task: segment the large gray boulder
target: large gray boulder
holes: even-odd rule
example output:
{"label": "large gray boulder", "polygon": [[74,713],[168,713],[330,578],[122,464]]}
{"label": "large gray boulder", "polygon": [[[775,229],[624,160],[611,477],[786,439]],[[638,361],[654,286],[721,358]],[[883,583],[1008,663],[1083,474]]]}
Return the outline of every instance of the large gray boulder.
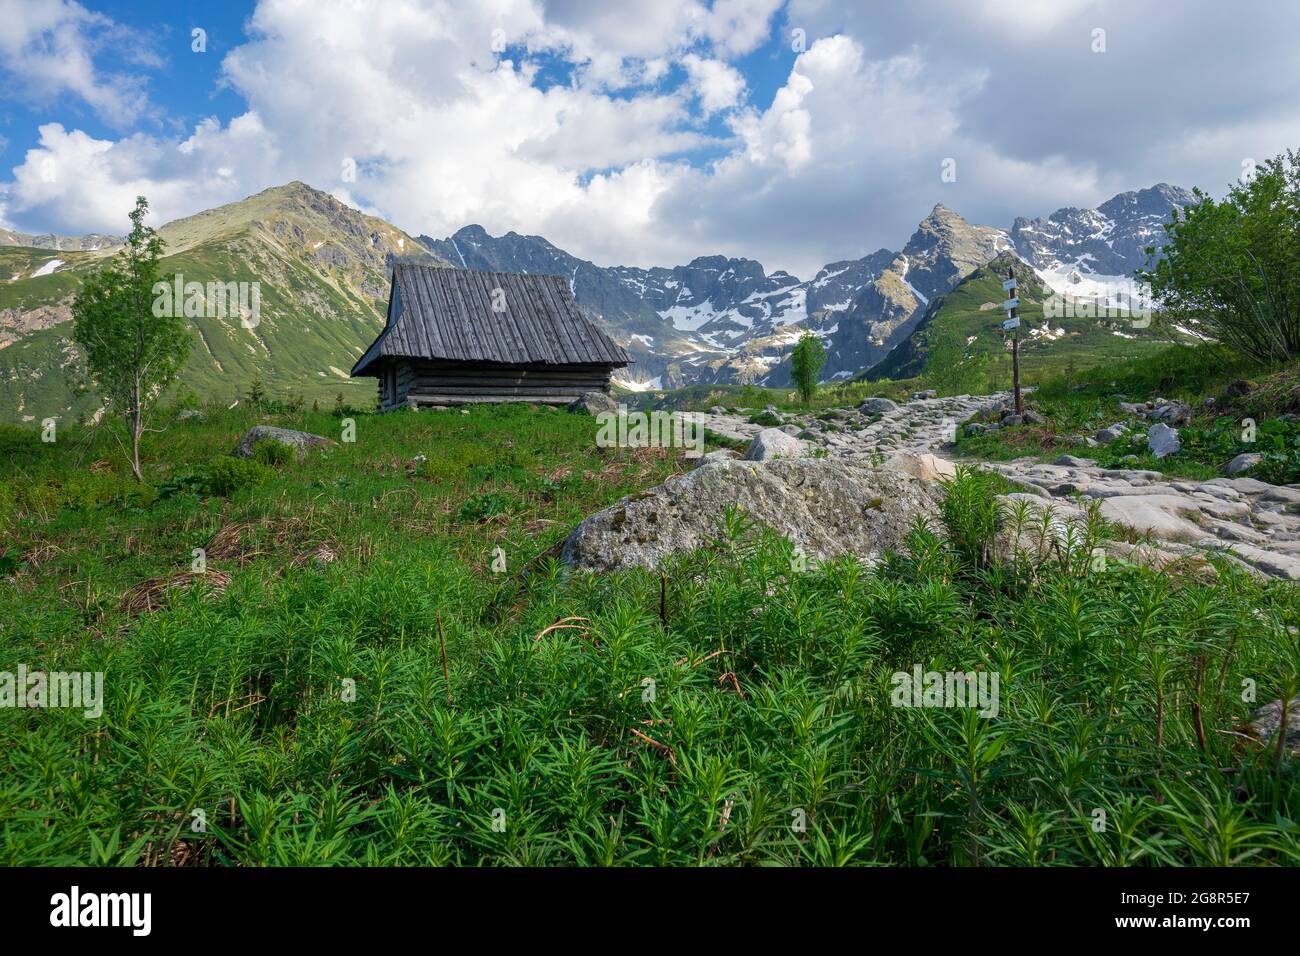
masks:
{"label": "large gray boulder", "polygon": [[590,391],[584,393],[567,406],[571,412],[595,415],[603,413],[616,414],[618,410],[617,402],[611,396],[599,391]]}
{"label": "large gray boulder", "polygon": [[656,568],[668,555],[697,549],[717,539],[721,520],[728,506],[739,506],[753,519],[790,539],[811,559],[823,560],[848,553],[869,563],[901,545],[917,514],[933,517],[940,501],[936,486],[900,472],[877,469],[839,459],[784,459],[766,462],[714,461],[671,479],[653,489],[630,496],[584,519],[562,544],[562,560],[581,570],[610,571],[639,567]]}
{"label": "large gray boulder", "polygon": [[804,455],[804,442],[776,428],[765,428],[754,437],[743,457],[747,461],[768,461],[778,458],[798,458]]}
{"label": "large gray boulder", "polygon": [[293,448],[297,459],[301,461],[312,448],[332,446],[336,444],[333,440],[310,433],[265,425],[255,425],[241,439],[234,452],[235,456],[242,458],[252,458],[256,444],[263,441],[273,441]]}
{"label": "large gray boulder", "polygon": [[898,407],[896,403],[886,398],[876,397],[865,399],[858,407],[858,411],[865,415],[885,414],[886,413],[896,411]]}

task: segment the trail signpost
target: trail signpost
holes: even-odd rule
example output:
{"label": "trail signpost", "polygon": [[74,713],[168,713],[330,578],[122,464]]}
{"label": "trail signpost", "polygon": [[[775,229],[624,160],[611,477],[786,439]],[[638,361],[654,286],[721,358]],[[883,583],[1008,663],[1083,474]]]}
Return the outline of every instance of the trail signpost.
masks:
{"label": "trail signpost", "polygon": [[1007,311],[1008,317],[1003,323],[1003,329],[1012,332],[1013,382],[1015,413],[1018,417],[1023,414],[1018,361],[1018,330],[1020,323],[1017,311],[1019,300],[1016,294],[1017,284],[1012,268],[1008,265],[1008,277],[1003,283],[1003,289],[1008,293],[1008,297],[1002,305]]}

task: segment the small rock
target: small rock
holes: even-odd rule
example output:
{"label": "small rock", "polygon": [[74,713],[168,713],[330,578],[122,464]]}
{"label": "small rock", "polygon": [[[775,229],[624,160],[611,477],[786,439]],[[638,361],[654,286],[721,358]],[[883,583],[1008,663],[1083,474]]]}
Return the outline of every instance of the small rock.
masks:
{"label": "small rock", "polygon": [[801,458],[804,452],[804,442],[776,428],[765,428],[754,437],[743,457],[747,461],[767,461],[779,458]]}
{"label": "small rock", "polygon": [[596,391],[590,391],[583,394],[568,405],[568,411],[596,415],[603,413],[616,414],[618,410],[617,402],[610,396],[602,392]]}
{"label": "small rock", "polygon": [[1163,458],[1178,453],[1181,449],[1181,443],[1179,439],[1177,430],[1164,423],[1152,425],[1148,433],[1148,447],[1151,453],[1157,458]]}
{"label": "small rock", "polygon": [[724,406],[716,405],[709,409],[709,414],[721,416],[726,414],[726,410]]}
{"label": "small rock", "polygon": [[[1279,698],[1257,709],[1251,716],[1251,720],[1247,726],[1250,733],[1266,747],[1276,747],[1276,736],[1280,728],[1282,715],[1282,700]],[[1300,755],[1300,695],[1290,701],[1287,706],[1287,720],[1283,747],[1285,752],[1292,756]]]}
{"label": "small rock", "polygon": [[1263,460],[1263,455],[1256,453],[1244,453],[1238,455],[1222,467],[1222,471],[1227,475],[1236,475],[1253,467]]}
{"label": "small rock", "polygon": [[234,452],[235,456],[242,458],[253,458],[255,444],[262,441],[272,441],[292,447],[298,460],[304,459],[311,448],[336,445],[331,439],[305,432],[264,425],[255,425],[241,439]]}
{"label": "small rock", "polygon": [[1046,425],[1047,419],[1039,413],[1032,410],[1025,410],[1022,416],[1023,422],[1036,425]]}
{"label": "small rock", "polygon": [[937,391],[933,389],[929,389],[913,393],[912,398],[914,400],[923,400],[934,399],[937,395]]}
{"label": "small rock", "polygon": [[1024,420],[1023,416],[1012,413],[1007,413],[1000,419],[1000,424],[1005,427],[1010,427],[1023,424]]}
{"label": "small rock", "polygon": [[717,449],[708,452],[696,460],[693,467],[697,468],[710,463],[718,461],[727,461],[739,458],[739,453],[730,449]]}
{"label": "small rock", "polygon": [[928,453],[917,453],[904,451],[891,456],[885,463],[883,467],[890,470],[901,471],[923,480],[930,481],[953,478],[956,474],[956,466],[952,463]]}
{"label": "small rock", "polygon": [[1089,460],[1069,455],[1062,455],[1051,463],[1056,466],[1081,468],[1086,467],[1094,467],[1095,463]]}
{"label": "small rock", "polygon": [[1125,434],[1127,430],[1123,425],[1112,425],[1113,426],[1097,431],[1093,437],[1098,444],[1110,444],[1117,440]]}
{"label": "small rock", "polygon": [[1160,404],[1145,415],[1147,420],[1163,423],[1174,426],[1180,426],[1188,424],[1191,418],[1191,408],[1184,403],[1171,401]]}

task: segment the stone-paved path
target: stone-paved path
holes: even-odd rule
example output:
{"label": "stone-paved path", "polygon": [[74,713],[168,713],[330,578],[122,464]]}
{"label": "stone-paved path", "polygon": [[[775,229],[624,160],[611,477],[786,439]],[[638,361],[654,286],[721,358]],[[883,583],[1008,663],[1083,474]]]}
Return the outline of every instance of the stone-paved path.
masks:
{"label": "stone-paved path", "polygon": [[[1300,487],[1271,485],[1249,478],[1217,478],[1207,481],[1167,478],[1156,471],[1101,469],[1089,461],[1065,455],[1046,465],[1032,459],[983,463],[1004,475],[1021,489],[1014,497],[1050,501],[1061,514],[1072,513],[1087,499],[1100,499],[1103,517],[1150,535],[1162,550],[1177,555],[1213,551],[1267,576],[1300,580]],[[833,429],[808,415],[787,416],[783,431],[807,436],[811,445],[824,447],[830,456],[876,464],[899,452],[928,453],[953,461],[955,430],[968,418],[1007,399],[1007,393],[1000,394],[912,400],[882,412],[877,420],[851,409],[836,410]],[[730,414],[694,413],[707,429],[735,439],[749,439],[764,427]]]}

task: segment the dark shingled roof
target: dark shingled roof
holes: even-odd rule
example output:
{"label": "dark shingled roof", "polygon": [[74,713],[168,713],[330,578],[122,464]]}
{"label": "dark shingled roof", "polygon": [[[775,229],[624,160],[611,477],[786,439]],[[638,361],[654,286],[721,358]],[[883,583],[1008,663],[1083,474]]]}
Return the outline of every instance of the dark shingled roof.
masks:
{"label": "dark shingled roof", "polygon": [[[631,362],[628,354],[582,315],[566,280],[558,276],[473,271],[406,264],[394,267],[387,325],[352,369],[351,375],[360,377],[375,360],[385,357],[519,364],[594,364],[623,366]],[[503,312],[492,310],[495,289],[503,290],[497,297],[506,306]],[[395,320],[393,315],[399,296],[402,307]]]}

